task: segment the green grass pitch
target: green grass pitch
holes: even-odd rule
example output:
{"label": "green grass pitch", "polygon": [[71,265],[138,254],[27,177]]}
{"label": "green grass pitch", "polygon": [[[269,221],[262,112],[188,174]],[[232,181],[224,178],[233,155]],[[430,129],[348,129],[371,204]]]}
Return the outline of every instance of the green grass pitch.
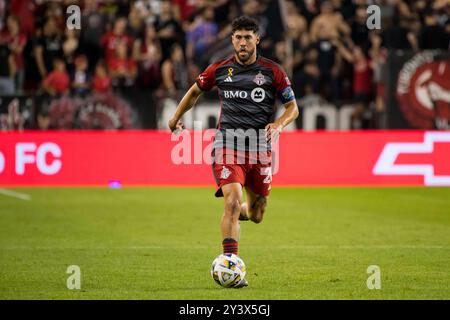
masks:
{"label": "green grass pitch", "polygon": [[[22,188],[8,189],[31,195],[30,202],[0,194],[0,299],[278,299],[450,299],[450,188],[287,188],[275,187],[272,191],[264,221],[259,225],[242,221],[239,254],[247,265],[249,287],[240,289],[223,289],[210,278],[210,263],[221,251],[219,223],[222,211],[222,200],[213,198],[214,188]],[[81,270],[81,290],[69,290],[66,286],[69,265],[78,265]],[[366,284],[369,265],[378,265],[381,271],[381,290],[369,290]]]}

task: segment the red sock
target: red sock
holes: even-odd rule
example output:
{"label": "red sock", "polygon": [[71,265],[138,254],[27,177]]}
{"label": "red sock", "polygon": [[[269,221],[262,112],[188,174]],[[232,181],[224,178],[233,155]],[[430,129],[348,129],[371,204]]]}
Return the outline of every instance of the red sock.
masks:
{"label": "red sock", "polygon": [[222,241],[223,248],[223,253],[226,254],[238,254],[238,242],[235,240],[231,238],[227,238]]}

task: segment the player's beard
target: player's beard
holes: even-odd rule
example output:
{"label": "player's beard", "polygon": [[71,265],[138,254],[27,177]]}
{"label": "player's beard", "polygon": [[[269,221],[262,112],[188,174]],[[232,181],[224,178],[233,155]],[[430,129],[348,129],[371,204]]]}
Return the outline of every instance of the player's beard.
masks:
{"label": "player's beard", "polygon": [[[235,50],[235,53],[240,63],[245,64],[253,55],[255,51],[255,49],[254,49],[250,51],[248,50],[243,51],[241,50]],[[245,52],[245,54],[243,55],[241,55],[241,52]]]}

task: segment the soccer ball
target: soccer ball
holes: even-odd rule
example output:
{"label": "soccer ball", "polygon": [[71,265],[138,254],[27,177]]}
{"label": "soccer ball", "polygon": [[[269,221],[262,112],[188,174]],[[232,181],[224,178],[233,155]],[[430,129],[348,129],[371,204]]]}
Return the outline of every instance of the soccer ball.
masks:
{"label": "soccer ball", "polygon": [[217,283],[223,287],[228,288],[232,288],[238,285],[244,279],[246,272],[246,268],[244,263],[241,258],[234,254],[221,254],[212,262],[211,269],[211,276]]}

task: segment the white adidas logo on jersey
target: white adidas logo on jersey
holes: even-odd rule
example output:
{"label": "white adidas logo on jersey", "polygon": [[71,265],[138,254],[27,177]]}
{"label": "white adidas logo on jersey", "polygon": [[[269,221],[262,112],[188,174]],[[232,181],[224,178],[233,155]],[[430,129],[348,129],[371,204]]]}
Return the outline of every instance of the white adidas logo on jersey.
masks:
{"label": "white adidas logo on jersey", "polygon": [[233,82],[232,78],[229,76],[223,81],[226,82]]}

